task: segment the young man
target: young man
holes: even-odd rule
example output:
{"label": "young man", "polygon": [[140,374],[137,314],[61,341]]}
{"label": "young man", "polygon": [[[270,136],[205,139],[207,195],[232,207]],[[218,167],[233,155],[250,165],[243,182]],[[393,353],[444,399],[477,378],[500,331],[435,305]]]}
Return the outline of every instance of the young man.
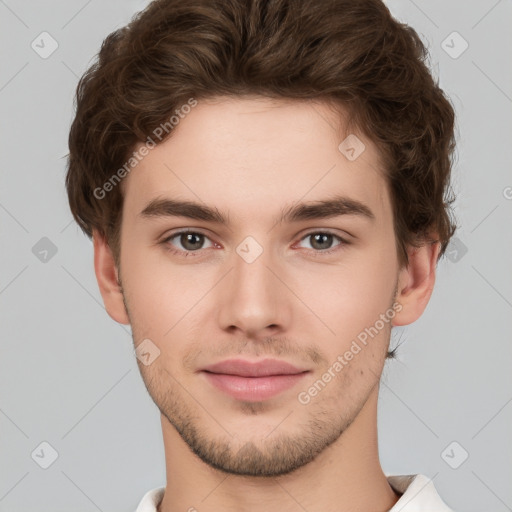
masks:
{"label": "young man", "polygon": [[95,65],[83,76],[77,91],[77,113],[71,129],[67,189],[74,218],[94,242],[96,276],[108,315],[118,322],[131,325],[139,368],[148,392],[160,410],[166,460],[167,486],[149,491],[139,503],[138,512],[212,511],[236,510],[249,512],[450,511],[425,475],[385,476],[378,459],[377,408],[380,375],[389,352],[390,329],[417,321],[427,305],[434,287],[436,266],[455,230],[447,196],[453,147],[454,111],[424,65],[425,50],[415,31],[393,19],[381,0],[159,0],[152,3],[127,26],[107,36]]}

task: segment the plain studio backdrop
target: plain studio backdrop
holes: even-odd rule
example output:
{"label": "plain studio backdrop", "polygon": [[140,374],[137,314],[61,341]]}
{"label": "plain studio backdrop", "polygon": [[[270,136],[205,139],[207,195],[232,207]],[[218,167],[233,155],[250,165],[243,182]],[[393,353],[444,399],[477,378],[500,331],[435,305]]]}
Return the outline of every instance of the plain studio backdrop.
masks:
{"label": "plain studio backdrop", "polygon": [[[56,0],[46,1],[0,0],[0,32],[2,52],[0,79],[2,181],[0,188],[1,263],[0,284],[0,512],[133,511],[145,491],[166,483],[159,412],[146,391],[137,368],[129,326],[117,325],[105,312],[94,274],[92,244],[72,220],[64,187],[68,132],[74,111],[73,100],[77,82],[109,32],[126,24],[147,3],[140,0]],[[511,275],[512,235],[511,110],[512,104],[511,32],[512,3],[504,0],[456,1],[389,0],[388,4],[395,17],[415,27],[431,53],[431,68],[456,108],[458,148],[452,183],[457,199],[455,211],[460,228],[439,265],[435,291],[423,316],[410,326],[395,329],[391,344],[400,343],[397,361],[387,362],[382,379],[379,413],[379,439],[382,467],[387,474],[424,474],[432,478],[441,496],[456,512],[512,511],[512,444],[509,439],[512,416],[512,280]]]}

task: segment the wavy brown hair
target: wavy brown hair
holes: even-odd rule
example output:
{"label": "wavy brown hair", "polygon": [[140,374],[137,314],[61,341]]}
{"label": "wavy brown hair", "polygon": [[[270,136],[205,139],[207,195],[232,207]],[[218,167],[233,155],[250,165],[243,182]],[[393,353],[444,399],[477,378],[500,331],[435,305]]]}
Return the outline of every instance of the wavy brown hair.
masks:
{"label": "wavy brown hair", "polygon": [[119,240],[123,201],[122,186],[115,186],[100,200],[95,194],[130,157],[138,143],[145,142],[159,125],[167,122],[172,114],[189,100],[225,96],[261,95],[266,97],[302,100],[324,100],[341,106],[350,113],[349,123],[378,145],[383,160],[392,203],[397,252],[401,266],[408,263],[406,248],[438,240],[441,245],[440,257],[456,229],[450,206],[454,199],[449,185],[454,145],[454,111],[450,102],[429,72],[427,50],[414,29],[395,20],[382,0],[155,0],[134,17],[129,24],[107,36],[95,61],[80,79],[76,93],[76,114],[70,130],[66,185],[72,215],[89,238],[94,230],[106,238],[118,264],[120,255]]}

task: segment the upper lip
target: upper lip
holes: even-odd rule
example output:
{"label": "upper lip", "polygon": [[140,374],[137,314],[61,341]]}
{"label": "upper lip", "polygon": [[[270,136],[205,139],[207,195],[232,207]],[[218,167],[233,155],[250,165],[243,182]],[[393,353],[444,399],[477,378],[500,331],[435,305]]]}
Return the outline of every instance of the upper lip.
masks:
{"label": "upper lip", "polygon": [[302,370],[285,361],[273,359],[266,359],[256,362],[251,362],[240,359],[229,359],[206,367],[201,370],[213,373],[234,375],[246,377],[256,377],[278,375],[288,375],[302,373],[309,370]]}

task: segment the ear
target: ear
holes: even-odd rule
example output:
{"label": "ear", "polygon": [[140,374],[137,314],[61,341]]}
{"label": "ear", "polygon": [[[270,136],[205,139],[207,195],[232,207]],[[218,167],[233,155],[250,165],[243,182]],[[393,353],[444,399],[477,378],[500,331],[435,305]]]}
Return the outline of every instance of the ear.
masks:
{"label": "ear", "polygon": [[93,231],[94,259],[94,265],[96,277],[106,310],[110,317],[117,322],[123,324],[130,324],[129,318],[126,311],[120,285],[118,279],[118,272],[112,252],[105,238],[96,231]]}
{"label": "ear", "polygon": [[411,324],[419,318],[425,309],[431,296],[434,287],[437,261],[440,249],[440,242],[428,243],[419,248],[408,247],[409,264],[400,271],[398,283],[398,292],[395,300],[402,305],[402,309],[398,311],[392,321],[392,325],[398,326]]}

